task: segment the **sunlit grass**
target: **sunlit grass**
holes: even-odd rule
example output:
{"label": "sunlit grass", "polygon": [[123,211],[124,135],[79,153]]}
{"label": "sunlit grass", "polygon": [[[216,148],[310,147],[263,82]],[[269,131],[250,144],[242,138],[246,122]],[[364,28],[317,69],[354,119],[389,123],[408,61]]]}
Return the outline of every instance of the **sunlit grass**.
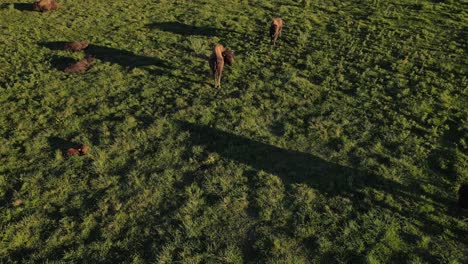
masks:
{"label": "sunlit grass", "polygon": [[[29,2],[0,0],[0,185],[0,262],[33,263],[46,261],[136,263],[170,262],[197,263],[362,263],[467,263],[466,212],[456,207],[457,186],[468,181],[467,137],[466,18],[464,2],[407,0],[391,1],[226,1],[103,1],[60,1],[61,9],[45,14],[28,10]],[[215,89],[206,59],[217,42],[235,51],[235,64],[225,69],[221,89]],[[82,59],[87,53],[97,57],[93,66],[84,74],[67,74],[62,71],[64,64]],[[286,26],[275,48],[269,45],[268,28],[272,18],[281,16]],[[92,44],[86,52],[72,52],[54,48],[53,43],[86,40]],[[91,146],[88,155],[67,157],[65,150],[74,142]]]}

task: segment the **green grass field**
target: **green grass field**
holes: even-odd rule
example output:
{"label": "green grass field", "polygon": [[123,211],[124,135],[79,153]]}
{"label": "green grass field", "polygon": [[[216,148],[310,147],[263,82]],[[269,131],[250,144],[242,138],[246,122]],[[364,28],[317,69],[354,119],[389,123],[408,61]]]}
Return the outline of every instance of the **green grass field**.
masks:
{"label": "green grass field", "polygon": [[[402,263],[468,263],[468,212],[457,208],[457,189],[468,180],[468,2],[464,0],[312,0],[308,1],[276,0],[113,0],[59,1],[61,8],[48,14],[31,11],[31,1],[0,0],[0,263]],[[235,51],[235,64],[225,70],[221,89],[215,89],[207,60],[216,42]],[[86,56],[84,52],[62,51],[63,42],[87,39],[91,44],[86,53],[96,57],[95,65],[84,74],[65,74],[63,67]],[[270,20],[280,15],[286,24],[276,48],[271,48],[268,33]],[[73,143],[86,143],[90,148],[88,155],[67,157],[64,152]]]}

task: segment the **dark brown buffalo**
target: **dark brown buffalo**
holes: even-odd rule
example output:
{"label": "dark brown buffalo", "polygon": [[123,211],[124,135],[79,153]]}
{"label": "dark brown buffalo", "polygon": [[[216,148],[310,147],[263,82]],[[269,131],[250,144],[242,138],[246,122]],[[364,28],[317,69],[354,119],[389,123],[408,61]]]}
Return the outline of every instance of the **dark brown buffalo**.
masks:
{"label": "dark brown buffalo", "polygon": [[84,155],[88,152],[89,148],[87,145],[81,144],[73,148],[69,148],[67,151],[67,154],[70,156],[78,155],[80,156]]}
{"label": "dark brown buffalo", "polygon": [[66,49],[64,50],[79,51],[86,49],[88,47],[89,43],[85,41],[76,41],[72,42],[65,44],[64,48]]}
{"label": "dark brown buffalo", "polygon": [[67,73],[83,73],[89,69],[91,67],[94,60],[94,58],[90,56],[86,56],[85,58],[77,62],[70,65],[64,69],[64,72]]}

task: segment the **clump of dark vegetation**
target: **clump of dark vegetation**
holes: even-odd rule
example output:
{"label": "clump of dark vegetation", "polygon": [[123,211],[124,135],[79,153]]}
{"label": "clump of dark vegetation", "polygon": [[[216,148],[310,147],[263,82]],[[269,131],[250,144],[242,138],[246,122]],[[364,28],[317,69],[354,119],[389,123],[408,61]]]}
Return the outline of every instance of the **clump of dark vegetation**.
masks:
{"label": "clump of dark vegetation", "polygon": [[468,209],[468,184],[463,184],[459,187],[458,194],[458,203],[461,208]]}

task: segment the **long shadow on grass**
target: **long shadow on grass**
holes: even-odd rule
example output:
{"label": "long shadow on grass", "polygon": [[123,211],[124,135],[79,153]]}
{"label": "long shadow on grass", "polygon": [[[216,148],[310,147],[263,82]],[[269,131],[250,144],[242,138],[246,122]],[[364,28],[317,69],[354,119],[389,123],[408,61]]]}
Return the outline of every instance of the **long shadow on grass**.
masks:
{"label": "long shadow on grass", "polygon": [[62,71],[63,70],[71,64],[76,62],[77,61],[72,58],[59,56],[53,55],[52,57],[51,55],[50,61],[51,65],[55,68]]}
{"label": "long shadow on grass", "polygon": [[197,26],[189,25],[178,22],[160,22],[158,23],[153,23],[146,25],[148,28],[157,29],[167,32],[171,32],[177,34],[187,36],[193,35],[204,36],[210,36],[208,37],[224,35],[230,33],[239,33],[235,31],[204,26],[199,27]]}
{"label": "long shadow on grass", "polygon": [[415,191],[404,185],[376,175],[372,173],[359,170],[327,161],[319,157],[307,153],[280,148],[217,129],[202,125],[189,123],[184,121],[178,121],[181,127],[185,130],[189,131],[190,135],[191,144],[205,146],[207,151],[217,153],[224,158],[236,161],[250,166],[257,170],[261,170],[279,176],[285,184],[300,183],[305,183],[314,188],[330,195],[334,195],[346,193],[354,193],[365,187],[370,187],[375,189],[387,191],[399,197],[407,198],[413,200],[420,200],[416,196],[411,194]]}
{"label": "long shadow on grass", "polygon": [[[428,233],[441,234],[445,228],[440,224],[434,221],[425,213],[414,212],[414,208],[397,208],[383,200],[378,200],[369,195],[368,191],[390,194],[398,204],[407,204],[416,205],[427,204],[435,207],[440,206],[447,206],[445,213],[454,217],[459,217],[460,213],[455,212],[457,207],[449,201],[440,200],[423,191],[414,188],[411,184],[407,186],[374,174],[370,172],[360,170],[330,162],[310,154],[281,148],[253,140],[217,129],[206,126],[194,124],[179,120],[181,128],[190,132],[190,144],[205,146],[207,151],[217,153],[224,158],[245,164],[259,171],[261,170],[278,176],[286,186],[296,183],[304,183],[319,191],[323,194],[330,197],[338,195],[348,197],[353,201],[355,209],[366,211],[374,207],[391,210],[409,218],[418,217],[424,224],[423,229]],[[460,234],[461,230],[453,226],[453,234]]]}
{"label": "long shadow on grass", "polygon": [[[355,185],[359,184],[359,180],[370,180],[371,176],[365,173],[352,168],[332,163],[310,154],[281,148],[253,140],[217,129],[206,126],[188,123],[189,122],[179,121],[182,128],[189,131],[191,143],[195,145],[201,145],[205,146],[207,151],[217,153],[222,157],[242,163],[250,166],[257,170],[261,170],[279,176],[285,184],[300,183],[305,183],[325,193],[346,192],[352,191]],[[391,187],[397,187],[394,183]],[[389,181],[385,184],[392,184]]]}
{"label": "long shadow on grass", "polygon": [[20,11],[34,11],[32,3],[4,3],[6,4],[2,4],[1,7],[2,9],[6,9],[13,5],[13,8]]}
{"label": "long shadow on grass", "polygon": [[[118,64],[122,66],[132,68],[148,66],[155,66],[166,69],[174,69],[174,67],[168,62],[157,58],[139,55],[129,51],[114,48],[91,44],[84,52],[88,55],[94,56],[95,58],[100,60]],[[54,42],[48,42],[38,43],[42,46],[48,48],[52,50],[64,50],[64,47],[67,42],[59,41]]]}

